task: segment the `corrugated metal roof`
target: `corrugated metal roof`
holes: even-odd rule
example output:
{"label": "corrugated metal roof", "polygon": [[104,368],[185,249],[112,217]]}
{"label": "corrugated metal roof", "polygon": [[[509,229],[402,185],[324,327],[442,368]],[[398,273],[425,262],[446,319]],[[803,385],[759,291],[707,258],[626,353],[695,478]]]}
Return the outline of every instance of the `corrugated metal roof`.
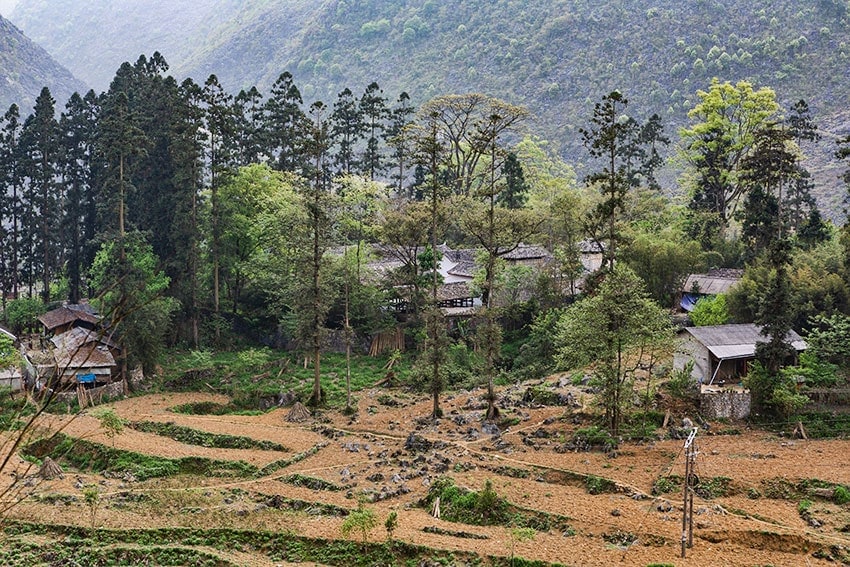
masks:
{"label": "corrugated metal roof", "polygon": [[710,270],[706,273],[702,274],[691,274],[684,283],[682,290],[687,293],[699,293],[705,295],[714,295],[726,293],[732,287],[741,280],[744,270],[723,268]]}
{"label": "corrugated metal roof", "polygon": [[[745,358],[754,356],[756,344],[767,341],[767,337],[761,334],[761,327],[754,324],[731,324],[726,325],[695,327],[687,327],[682,330],[693,336],[698,342],[707,347],[712,354],[719,359]],[[786,335],[786,341],[798,351],[806,350],[806,343],[797,333],[792,330]]]}
{"label": "corrugated metal roof", "polygon": [[76,349],[71,350],[57,349],[54,352],[55,362],[61,372],[66,373],[80,369],[107,368],[117,366],[114,358],[107,347],[105,345],[93,343],[88,343],[83,345]]}
{"label": "corrugated metal roof", "polygon": [[101,343],[111,348],[119,348],[117,344],[101,332],[94,331],[84,328],[76,327],[52,338],[51,341],[57,349],[71,351],[85,344],[96,342]]}

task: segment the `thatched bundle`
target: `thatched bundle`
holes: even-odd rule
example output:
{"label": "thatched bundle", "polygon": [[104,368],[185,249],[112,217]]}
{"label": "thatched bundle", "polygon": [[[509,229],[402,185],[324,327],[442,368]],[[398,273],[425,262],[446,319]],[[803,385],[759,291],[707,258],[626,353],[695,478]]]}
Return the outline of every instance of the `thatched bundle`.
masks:
{"label": "thatched bundle", "polygon": [[41,478],[45,480],[52,480],[56,478],[60,478],[63,476],[63,472],[60,466],[56,463],[50,457],[46,457],[43,462],[39,470],[38,475]]}
{"label": "thatched bundle", "polygon": [[309,420],[312,416],[308,409],[300,402],[296,402],[288,413],[286,417],[286,421],[291,422],[303,422]]}

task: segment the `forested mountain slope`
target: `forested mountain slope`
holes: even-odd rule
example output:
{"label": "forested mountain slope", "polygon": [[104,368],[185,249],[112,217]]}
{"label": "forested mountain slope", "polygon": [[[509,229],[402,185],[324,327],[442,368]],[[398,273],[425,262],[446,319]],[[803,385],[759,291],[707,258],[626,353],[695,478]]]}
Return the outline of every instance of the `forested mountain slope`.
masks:
{"label": "forested mountain slope", "polygon": [[773,86],[784,105],[805,97],[826,136],[814,153],[821,161],[811,166],[822,185],[837,186],[825,158],[832,152],[831,139],[850,128],[846,102],[850,84],[850,12],[845,0],[710,1],[636,0],[602,3],[591,0],[443,0],[200,0],[190,3],[149,0],[128,5],[120,0],[21,0],[13,13],[14,20],[81,76],[102,89],[119,61],[159,49],[171,64],[173,73],[200,81],[213,72],[232,91],[255,84],[265,92],[281,71],[291,70],[306,100],[332,101],[345,86],[357,91],[375,79],[390,96],[406,89],[416,104],[445,92],[482,91],[528,107],[537,116],[532,129],[562,146],[562,153],[573,161],[583,159],[577,129],[586,121],[597,98],[617,87],[629,96],[633,112],[642,115],[659,112],[671,131],[683,123],[698,89],[706,88],[713,77],[734,81],[747,78],[760,86]]}
{"label": "forested mountain slope", "polygon": [[13,103],[18,104],[24,112],[29,112],[37,96],[44,86],[49,87],[54,96],[64,101],[76,90],[81,90],[86,87],[66,69],[53,60],[47,52],[29,39],[8,20],[0,16],[0,106],[3,112]]}

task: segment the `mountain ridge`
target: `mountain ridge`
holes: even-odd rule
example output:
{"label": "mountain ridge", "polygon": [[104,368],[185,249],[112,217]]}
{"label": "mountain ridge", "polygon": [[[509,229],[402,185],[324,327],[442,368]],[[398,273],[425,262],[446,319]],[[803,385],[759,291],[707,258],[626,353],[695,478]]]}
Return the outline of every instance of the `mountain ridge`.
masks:
{"label": "mountain ridge", "polygon": [[43,87],[47,86],[59,104],[63,104],[74,91],[86,91],[86,85],[73,76],[70,71],[57,63],[46,51],[31,40],[19,29],[7,19],[0,16],[0,87],[0,107],[4,113],[13,103],[18,105],[23,113],[29,113]]}
{"label": "mountain ridge", "polygon": [[[805,97],[825,139],[811,150],[814,177],[821,187],[819,198],[836,209],[838,180],[830,165],[831,141],[850,132],[850,117],[843,102],[850,87],[847,69],[850,58],[850,16],[844,0],[778,0],[774,2],[638,0],[599,4],[588,0],[495,0],[488,2],[453,0],[198,0],[190,18],[163,0],[147,0],[125,15],[144,38],[127,41],[93,14],[100,5],[108,14],[122,3],[118,0],[96,0],[88,4],[66,0],[20,0],[13,13],[25,30],[38,26],[41,39],[61,62],[73,59],[66,46],[90,44],[105,51],[125,49],[123,60],[135,60],[140,53],[162,52],[178,79],[190,76],[200,83],[213,72],[231,93],[255,85],[265,94],[281,72],[290,70],[306,102],[319,99],[331,105],[345,86],[356,92],[376,80],[391,99],[406,90],[416,105],[444,93],[480,91],[529,108],[535,117],[529,129],[551,141],[581,171],[585,155],[578,132],[601,96],[617,88],[631,99],[630,111],[640,118],[660,113],[671,135],[687,121],[687,110],[696,103],[698,89],[707,89],[713,77],[734,82],[742,79],[773,88],[784,107]],[[160,29],[159,42],[151,30]]]}

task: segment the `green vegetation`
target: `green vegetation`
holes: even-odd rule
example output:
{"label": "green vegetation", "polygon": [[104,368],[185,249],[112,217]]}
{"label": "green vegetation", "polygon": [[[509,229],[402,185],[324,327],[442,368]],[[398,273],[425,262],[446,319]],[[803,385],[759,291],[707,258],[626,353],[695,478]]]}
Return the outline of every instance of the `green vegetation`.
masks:
{"label": "green vegetation", "polygon": [[270,441],[256,440],[249,437],[211,433],[170,423],[142,421],[144,422],[130,422],[126,425],[135,430],[168,437],[182,443],[207,447],[230,449],[255,449],[267,451],[278,451],[283,452],[290,451],[284,445]]}
{"label": "green vegetation", "polygon": [[161,458],[122,450],[83,440],[72,438],[59,433],[49,438],[31,443],[24,450],[25,454],[38,458],[49,456],[57,462],[65,462],[78,469],[96,472],[130,473],[138,480],[186,474],[213,476],[225,476],[248,477],[258,474],[258,468],[241,461],[225,461],[209,459],[201,457],[183,457],[176,459]]}
{"label": "green vegetation", "polygon": [[438,497],[440,503],[441,519],[474,525],[498,525],[529,528],[539,531],[547,531],[551,529],[570,530],[567,518],[522,508],[505,500],[496,493],[490,480],[486,481],[482,490],[477,492],[455,485],[453,478],[441,477],[432,484],[427,495],[419,504],[426,508],[432,507]]}
{"label": "green vegetation", "polygon": [[[341,540],[326,540],[297,535],[290,532],[227,529],[166,528],[149,530],[89,529],[70,526],[9,522],[4,525],[5,533],[17,544],[0,548],[0,560],[11,567],[25,567],[36,564],[45,553],[53,554],[59,559],[84,560],[91,565],[135,564],[142,557],[163,565],[175,564],[202,567],[233,567],[232,563],[218,558],[214,552],[195,550],[194,546],[203,546],[213,550],[227,552],[248,549],[259,550],[273,562],[312,562],[343,567],[371,567],[377,564],[400,567],[409,563],[416,564],[425,559],[445,564],[461,561],[480,566],[483,559],[499,566],[502,559],[490,556],[483,558],[468,552],[439,550],[395,541],[390,545],[383,543],[358,543]],[[517,558],[514,565],[524,567],[561,567],[560,565]],[[48,543],[33,544],[26,539],[30,536],[47,536]]]}
{"label": "green vegetation", "polygon": [[[303,402],[309,397],[312,369],[303,367],[303,359],[293,353],[268,349],[246,349],[246,350],[193,353],[170,351],[163,359],[162,389],[178,391],[196,391],[208,389],[207,384],[233,397],[229,406],[205,402],[171,408],[179,413],[222,415],[274,406],[276,397],[283,392],[294,391]],[[345,377],[346,371],[344,354],[324,353],[322,359],[323,374],[327,378],[323,381],[326,403],[332,407],[343,407],[346,400]],[[388,354],[380,357],[355,356],[351,358],[351,387],[354,392],[370,386],[385,376],[385,367],[392,356]],[[410,357],[397,357],[392,369],[400,383],[407,382],[410,371]]]}

